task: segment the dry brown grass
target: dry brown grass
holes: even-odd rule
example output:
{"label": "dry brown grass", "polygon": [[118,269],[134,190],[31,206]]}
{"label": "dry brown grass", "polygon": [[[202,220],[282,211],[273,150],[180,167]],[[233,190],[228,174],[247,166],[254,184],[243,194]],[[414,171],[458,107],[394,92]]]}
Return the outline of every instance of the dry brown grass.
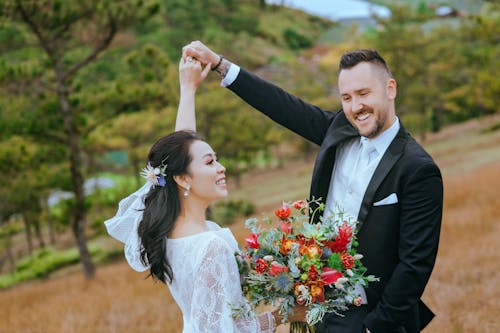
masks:
{"label": "dry brown grass", "polygon": [[[438,315],[424,332],[431,333],[487,333],[500,331],[498,315],[500,311],[500,285],[499,281],[500,257],[497,246],[500,235],[500,192],[500,159],[483,159],[472,167],[463,167],[460,172],[456,172],[456,166],[441,162],[462,156],[462,163],[469,163],[468,158],[478,155],[478,150],[485,152],[498,151],[497,134],[491,136],[490,144],[473,145],[468,149],[458,150],[443,148],[450,152],[446,154],[438,147],[428,147],[436,152],[438,164],[443,168],[445,187],[445,205],[440,247],[436,266],[423,298]],[[146,274],[133,272],[124,262],[99,267],[94,281],[87,281],[79,271],[60,277],[32,282],[0,292],[0,333],[15,333],[42,332],[54,333],[121,332],[181,332],[181,316],[166,287],[144,279]],[[265,205],[273,200],[262,200],[262,185],[268,184],[268,197],[275,197],[277,193],[293,193],[293,198],[280,198],[290,200],[307,194],[311,163],[288,164],[286,169],[243,179],[243,189],[231,194],[263,203],[257,206],[259,211],[269,211],[270,207]],[[241,222],[230,226],[240,243],[246,232]],[[289,180],[292,174],[296,182]]]}
{"label": "dry brown grass", "polygon": [[460,332],[475,333],[498,332],[500,328],[498,316],[500,312],[500,281],[498,272],[500,268],[500,255],[497,244],[500,237],[500,198],[499,194],[500,180],[499,176],[500,162],[496,162],[467,173],[445,179],[445,197],[444,214],[439,251],[435,269],[424,295],[425,299],[438,315],[426,331],[431,332]]}

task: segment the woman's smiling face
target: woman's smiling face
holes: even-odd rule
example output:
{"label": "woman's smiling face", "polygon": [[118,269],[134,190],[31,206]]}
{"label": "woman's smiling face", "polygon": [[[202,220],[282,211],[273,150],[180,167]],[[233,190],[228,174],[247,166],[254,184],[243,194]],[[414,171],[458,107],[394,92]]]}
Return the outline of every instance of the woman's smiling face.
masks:
{"label": "woman's smiling face", "polygon": [[209,204],[216,200],[224,198],[228,195],[225,174],[225,167],[218,162],[216,154],[210,146],[204,141],[197,140],[192,143],[190,149],[190,153],[192,160],[188,168],[190,189],[189,196],[194,196]]}

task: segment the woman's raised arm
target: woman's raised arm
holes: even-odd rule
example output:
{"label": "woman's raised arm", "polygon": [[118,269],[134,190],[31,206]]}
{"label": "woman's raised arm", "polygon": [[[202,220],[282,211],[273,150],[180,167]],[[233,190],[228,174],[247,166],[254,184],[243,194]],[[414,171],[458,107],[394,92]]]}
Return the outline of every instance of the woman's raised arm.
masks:
{"label": "woman's raised arm", "polygon": [[176,122],[175,131],[186,130],[196,131],[195,102],[195,94],[198,87],[208,74],[211,64],[208,64],[203,70],[199,61],[191,57],[186,57],[180,59],[179,66],[180,98]]}

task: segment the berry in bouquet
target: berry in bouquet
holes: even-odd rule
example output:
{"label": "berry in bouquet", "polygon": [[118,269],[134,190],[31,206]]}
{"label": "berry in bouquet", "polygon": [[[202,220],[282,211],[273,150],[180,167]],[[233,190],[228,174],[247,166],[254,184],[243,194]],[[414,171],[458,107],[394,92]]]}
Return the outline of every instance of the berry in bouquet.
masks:
{"label": "berry in bouquet", "polygon": [[[348,309],[349,305],[359,306],[364,302],[359,292],[360,288],[378,279],[371,275],[365,276],[366,269],[361,262],[362,254],[357,253],[356,228],[357,222],[339,209],[323,214],[324,204],[318,204],[314,211],[310,211],[308,203],[304,199],[291,203],[283,203],[281,208],[277,209],[273,218],[248,219],[245,224],[252,234],[245,239],[246,245],[236,256],[240,273],[243,292],[254,312],[259,305],[279,304],[279,311],[285,323],[295,304],[307,306],[307,323],[291,323],[291,331],[314,331],[314,325],[322,320],[325,314],[332,313],[342,316],[342,312]],[[245,316],[245,307],[235,307],[234,316]],[[315,214],[320,214],[319,223],[312,223]]]}

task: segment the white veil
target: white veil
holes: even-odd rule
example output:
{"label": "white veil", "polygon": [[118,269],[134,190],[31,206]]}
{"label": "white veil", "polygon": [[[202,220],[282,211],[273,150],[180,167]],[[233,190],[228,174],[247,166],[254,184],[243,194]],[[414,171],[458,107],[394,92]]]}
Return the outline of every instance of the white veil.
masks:
{"label": "white veil", "polygon": [[133,269],[139,272],[149,269],[150,265],[144,265],[140,258],[140,253],[142,246],[138,233],[138,228],[143,216],[144,200],[152,185],[149,181],[138,190],[120,201],[118,210],[115,216],[109,219],[104,222],[107,229],[108,234],[124,244],[124,249],[126,260]]}

